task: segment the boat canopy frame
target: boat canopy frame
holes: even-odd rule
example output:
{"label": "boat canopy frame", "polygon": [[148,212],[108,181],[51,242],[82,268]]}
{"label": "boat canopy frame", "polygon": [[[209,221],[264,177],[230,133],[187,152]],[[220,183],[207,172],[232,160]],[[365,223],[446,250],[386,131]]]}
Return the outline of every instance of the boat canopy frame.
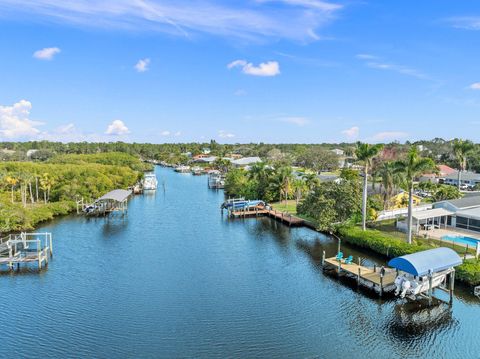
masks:
{"label": "boat canopy frame", "polygon": [[443,247],[433,249],[419,252],[398,257],[393,259],[388,262],[388,265],[399,270],[419,277],[443,271],[462,264],[462,259],[453,249]]}

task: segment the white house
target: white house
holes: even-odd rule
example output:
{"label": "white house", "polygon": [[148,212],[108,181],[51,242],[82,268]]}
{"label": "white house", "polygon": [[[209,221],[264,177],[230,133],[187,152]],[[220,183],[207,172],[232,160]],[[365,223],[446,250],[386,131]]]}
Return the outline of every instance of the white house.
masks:
{"label": "white house", "polygon": [[[461,185],[474,186],[479,183],[480,183],[480,174],[466,171],[461,173]],[[444,183],[447,184],[451,185],[458,186],[458,172],[447,175],[444,179]]]}

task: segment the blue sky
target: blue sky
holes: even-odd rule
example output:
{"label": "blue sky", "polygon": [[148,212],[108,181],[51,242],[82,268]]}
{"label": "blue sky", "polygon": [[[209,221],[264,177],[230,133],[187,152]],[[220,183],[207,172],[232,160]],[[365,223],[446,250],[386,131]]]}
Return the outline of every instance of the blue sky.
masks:
{"label": "blue sky", "polygon": [[216,140],[223,143],[264,142],[314,143],[364,140],[371,142],[462,137],[480,142],[480,47],[480,6],[474,1],[367,1],[273,0],[118,0],[114,1],[0,0],[0,140],[45,139],[67,141],[128,141],[160,143]]}

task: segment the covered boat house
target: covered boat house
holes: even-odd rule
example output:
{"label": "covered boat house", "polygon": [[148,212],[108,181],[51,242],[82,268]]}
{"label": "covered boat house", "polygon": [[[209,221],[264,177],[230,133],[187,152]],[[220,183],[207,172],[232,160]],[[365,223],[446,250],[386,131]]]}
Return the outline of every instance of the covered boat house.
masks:
{"label": "covered boat house", "polygon": [[83,211],[88,215],[101,215],[105,216],[113,212],[119,212],[124,215],[127,211],[127,205],[128,199],[133,192],[130,190],[117,189],[107,193],[96,200],[93,204],[86,207]]}
{"label": "covered boat house", "polygon": [[397,288],[396,294],[403,297],[407,296],[413,299],[417,296],[427,298],[431,304],[434,287],[445,291],[450,294],[450,303],[453,298],[455,271],[454,267],[462,264],[462,260],[456,252],[449,248],[442,247],[406,255],[395,258],[389,261],[388,266],[396,269],[399,274],[395,282]]}

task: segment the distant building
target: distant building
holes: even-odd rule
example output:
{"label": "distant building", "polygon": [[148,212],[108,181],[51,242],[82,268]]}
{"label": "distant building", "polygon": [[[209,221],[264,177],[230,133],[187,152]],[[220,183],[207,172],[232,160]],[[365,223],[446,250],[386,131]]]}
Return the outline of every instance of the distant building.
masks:
{"label": "distant building", "polygon": [[445,182],[445,178],[450,175],[454,175],[458,176],[458,172],[454,169],[446,165],[439,165],[437,167],[438,169],[438,173],[427,173],[422,175],[419,179],[420,182],[430,182],[434,183]]}
{"label": "distant building", "polygon": [[250,166],[256,163],[259,163],[263,161],[258,157],[243,157],[245,158],[235,159],[230,162],[236,167],[239,167]]}
{"label": "distant building", "polygon": [[[390,198],[389,201],[390,204],[389,209],[399,209],[408,206],[409,196],[408,192],[403,191]],[[420,205],[421,201],[422,201],[422,197],[413,194],[413,205],[416,206]]]}
{"label": "distant building", "polygon": [[209,164],[214,162],[217,158],[216,156],[209,156],[203,155],[199,155],[194,157],[194,162],[201,163],[209,163]]}
{"label": "distant building", "polygon": [[[461,175],[460,185],[472,186],[472,187],[479,183],[480,183],[480,174],[466,171],[467,172],[462,172]],[[446,176],[443,180],[444,183],[447,184],[451,185],[458,186],[458,172],[456,172]]]}
{"label": "distant building", "polygon": [[26,154],[27,158],[29,158],[35,153],[39,151],[38,149],[31,149],[27,151]]}
{"label": "distant building", "polygon": [[332,152],[339,156],[344,156],[344,151],[341,149],[337,149],[339,148],[335,149],[331,150],[331,152]]}

